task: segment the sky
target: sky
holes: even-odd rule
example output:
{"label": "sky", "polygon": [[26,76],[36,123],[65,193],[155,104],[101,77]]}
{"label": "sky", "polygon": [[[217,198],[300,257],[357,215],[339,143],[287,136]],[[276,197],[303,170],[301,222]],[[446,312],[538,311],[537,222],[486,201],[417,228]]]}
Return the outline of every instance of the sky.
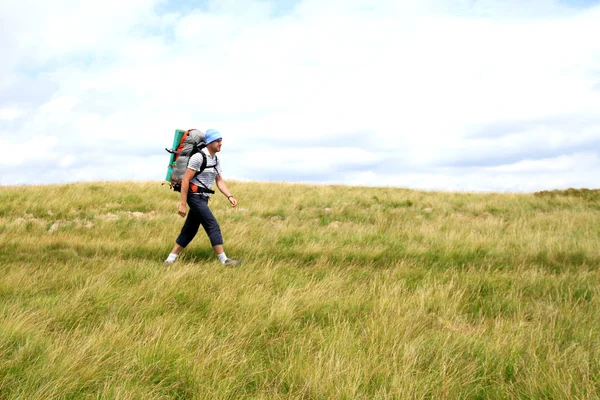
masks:
{"label": "sky", "polygon": [[600,188],[600,1],[572,0],[379,0],[139,0],[91,2],[76,0],[11,0],[0,2],[0,185],[45,184],[97,181],[163,181],[175,129],[218,129],[224,137],[220,159],[225,180],[396,187],[428,190],[494,192],[531,192],[545,189]]}

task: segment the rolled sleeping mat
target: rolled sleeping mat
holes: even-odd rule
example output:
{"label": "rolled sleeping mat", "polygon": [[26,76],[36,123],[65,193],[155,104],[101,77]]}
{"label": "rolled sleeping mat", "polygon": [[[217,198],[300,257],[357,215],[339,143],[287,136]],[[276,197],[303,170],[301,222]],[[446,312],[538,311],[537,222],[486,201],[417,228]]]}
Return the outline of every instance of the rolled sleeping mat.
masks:
{"label": "rolled sleeping mat", "polygon": [[[171,150],[175,151],[178,147],[183,136],[185,132],[184,130],[176,129],[174,135],[173,143],[171,147]],[[170,153],[170,160],[168,166],[166,178],[166,181],[169,182],[171,181],[171,178],[175,161],[175,155],[174,153]]]}

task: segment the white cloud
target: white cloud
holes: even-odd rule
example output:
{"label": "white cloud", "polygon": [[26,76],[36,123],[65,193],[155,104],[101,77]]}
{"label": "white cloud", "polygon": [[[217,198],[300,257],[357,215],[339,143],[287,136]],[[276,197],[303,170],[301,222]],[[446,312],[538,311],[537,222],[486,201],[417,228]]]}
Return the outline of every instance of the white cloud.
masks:
{"label": "white cloud", "polygon": [[553,158],[534,160],[524,160],[511,164],[494,167],[485,168],[485,170],[490,172],[511,173],[533,173],[548,174],[567,173],[579,169],[581,173],[585,173],[585,170],[596,168],[600,163],[599,157],[595,154],[581,153],[570,155],[565,155]]}
{"label": "white cloud", "polygon": [[25,114],[25,110],[22,109],[17,107],[6,107],[8,108],[4,108],[0,109],[0,120],[5,121],[12,121],[16,119],[17,119]]}
{"label": "white cloud", "polygon": [[[0,160],[0,172],[2,172],[2,179],[0,183],[4,184],[17,183],[26,183],[28,178],[22,174],[22,167],[40,165],[37,171],[40,175],[44,173],[44,167],[49,164],[53,164],[59,160],[60,154],[54,149],[60,140],[55,136],[37,135],[34,133],[25,137],[0,137],[0,147],[2,150]],[[5,182],[6,176],[12,176],[9,181]]]}
{"label": "white cloud", "polygon": [[75,156],[71,154],[67,154],[64,158],[59,161],[58,165],[62,168],[67,168],[71,166],[75,163],[76,159],[76,157]]}
{"label": "white cloud", "polygon": [[[473,190],[535,190],[549,185],[594,186],[600,167],[591,161],[582,175],[577,156],[585,149],[590,158],[600,153],[600,93],[597,89],[600,56],[600,6],[577,10],[549,0],[531,2],[524,6],[500,1],[409,2],[352,0],[347,2],[306,0],[298,2],[290,13],[273,18],[274,3],[258,1],[211,1],[205,9],[158,14],[160,1],[136,1],[97,5],[64,0],[50,4],[31,0],[0,5],[1,22],[7,21],[10,35],[0,39],[9,61],[1,67],[0,88],[11,97],[0,96],[0,160],[12,158],[8,145],[16,137],[29,137],[29,132],[56,138],[56,145],[38,156],[57,167],[74,169],[69,179],[131,179],[130,169],[137,169],[136,179],[162,179],[173,131],[177,128],[219,128],[225,137],[226,178],[254,180],[300,180],[418,187]],[[92,165],[101,157],[79,157],[83,154],[105,154],[104,160],[115,159],[120,168]],[[65,174],[48,169],[34,178],[49,183]],[[2,161],[2,184],[17,183]],[[566,160],[559,179],[552,178],[557,164],[543,160]],[[485,133],[506,125],[502,135]],[[253,165],[258,153],[269,161]],[[129,150],[134,155],[130,160],[121,156]]]}
{"label": "white cloud", "polygon": [[600,187],[600,178],[597,173],[600,168],[600,159],[597,154],[581,153],[548,159],[538,160],[526,160],[504,166],[482,168],[478,169],[458,168],[433,168],[419,172],[409,172],[397,175],[377,174],[370,171],[348,175],[343,183],[373,186],[390,186],[441,190],[478,192],[483,191],[498,191],[507,192],[516,191],[549,190],[558,188],[579,187]]}

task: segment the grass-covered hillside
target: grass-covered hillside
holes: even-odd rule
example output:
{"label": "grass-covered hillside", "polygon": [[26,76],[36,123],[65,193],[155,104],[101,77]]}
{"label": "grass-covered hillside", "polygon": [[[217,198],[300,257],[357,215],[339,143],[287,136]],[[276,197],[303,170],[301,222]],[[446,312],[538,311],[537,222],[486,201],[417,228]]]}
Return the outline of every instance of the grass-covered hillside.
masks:
{"label": "grass-covered hillside", "polygon": [[245,183],[228,183],[240,204],[232,209],[220,193],[210,204],[222,227],[227,255],[245,260],[240,268],[221,267],[202,231],[173,267],[162,266],[184,221],[177,214],[178,195],[156,182],[142,183],[106,183],[0,188],[0,399],[506,399],[587,399],[600,398],[600,192],[577,190],[531,194],[481,194],[426,192],[399,189]]}

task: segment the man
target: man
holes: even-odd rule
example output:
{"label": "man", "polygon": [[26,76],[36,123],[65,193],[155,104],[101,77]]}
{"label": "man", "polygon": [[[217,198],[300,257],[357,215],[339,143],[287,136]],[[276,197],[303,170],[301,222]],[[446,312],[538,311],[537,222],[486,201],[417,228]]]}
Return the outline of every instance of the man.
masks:
{"label": "man", "polygon": [[[237,207],[237,200],[232,196],[223,179],[221,166],[216,154],[221,151],[222,143],[222,136],[217,130],[209,129],[205,133],[206,147],[190,158],[181,186],[181,199],[178,209],[179,216],[187,218],[172,250],[164,264],[169,265],[174,264],[177,258],[184,248],[193,240],[201,224],[208,236],[215,252],[223,265],[234,266],[241,264],[241,260],[234,260],[227,258],[223,248],[223,240],[219,225],[208,206],[210,194],[215,192],[210,189],[214,181],[219,191],[225,195],[233,207]],[[206,168],[198,174],[204,161],[206,156]],[[187,214],[186,203],[190,206],[190,210]]]}

